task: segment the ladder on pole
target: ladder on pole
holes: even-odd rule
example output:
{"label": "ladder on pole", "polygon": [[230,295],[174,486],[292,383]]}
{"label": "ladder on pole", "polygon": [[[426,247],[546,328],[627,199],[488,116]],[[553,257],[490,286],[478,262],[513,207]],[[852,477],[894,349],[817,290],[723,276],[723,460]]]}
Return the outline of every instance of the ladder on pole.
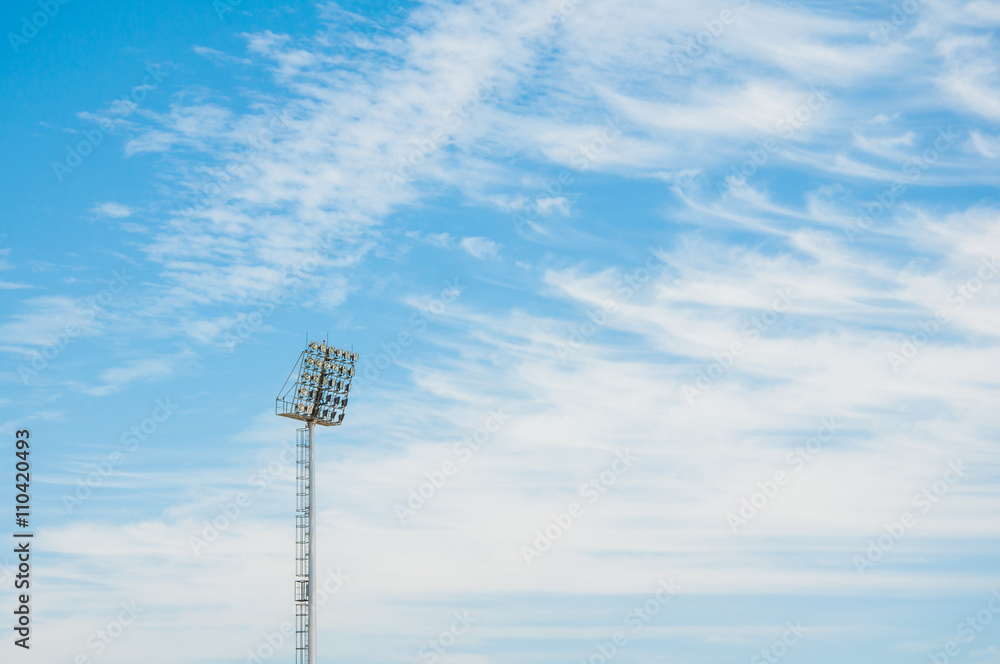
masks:
{"label": "ladder on pole", "polygon": [[296,429],[297,468],[296,477],[296,560],[295,605],[296,624],[295,631],[296,664],[309,664],[310,638],[309,592],[311,543],[310,518],[312,507],[312,488],[309,483],[310,469],[310,456],[308,428]]}

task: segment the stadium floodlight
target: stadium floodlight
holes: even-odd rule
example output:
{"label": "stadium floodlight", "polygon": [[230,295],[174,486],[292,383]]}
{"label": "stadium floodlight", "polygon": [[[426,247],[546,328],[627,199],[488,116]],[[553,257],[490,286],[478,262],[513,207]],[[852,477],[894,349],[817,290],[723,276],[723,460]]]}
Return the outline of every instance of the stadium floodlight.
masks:
{"label": "stadium floodlight", "polygon": [[343,423],[354,367],[359,354],[330,346],[324,341],[310,343],[300,356],[276,399],[276,414],[305,422],[307,427],[297,429],[297,474],[296,554],[295,606],[296,610],[296,664],[316,664],[316,625],[315,520],[315,425],[335,426]]}

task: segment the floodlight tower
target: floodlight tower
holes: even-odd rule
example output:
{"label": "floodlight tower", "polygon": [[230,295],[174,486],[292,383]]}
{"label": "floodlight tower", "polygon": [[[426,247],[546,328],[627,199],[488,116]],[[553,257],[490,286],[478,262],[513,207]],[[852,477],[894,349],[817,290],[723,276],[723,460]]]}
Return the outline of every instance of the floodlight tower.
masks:
{"label": "floodlight tower", "polygon": [[324,342],[311,342],[300,356],[276,399],[276,414],[305,422],[307,426],[297,430],[297,484],[295,601],[296,613],[296,664],[316,664],[316,631],[315,508],[315,425],[334,426],[342,424],[358,354],[328,345]]}

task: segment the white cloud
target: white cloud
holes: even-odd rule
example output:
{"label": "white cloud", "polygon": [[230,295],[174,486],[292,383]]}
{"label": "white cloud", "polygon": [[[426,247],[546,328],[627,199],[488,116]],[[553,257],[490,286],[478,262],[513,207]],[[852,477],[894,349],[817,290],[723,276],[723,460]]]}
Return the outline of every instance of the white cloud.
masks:
{"label": "white cloud", "polygon": [[547,216],[557,212],[563,215],[570,215],[570,202],[565,196],[546,196],[542,194],[537,195],[533,198],[529,198],[523,195],[492,194],[484,198],[506,213],[524,213],[529,207],[534,209],[540,216]]}
{"label": "white cloud", "polygon": [[1000,152],[1000,137],[985,135],[977,130],[970,133],[969,146],[979,154],[989,159],[994,159]]}
{"label": "white cloud", "polygon": [[559,212],[560,214],[567,215],[571,212],[568,200],[564,197],[546,197],[537,199],[536,202],[540,213],[544,216]]}
{"label": "white cloud", "polygon": [[487,238],[481,237],[466,237],[461,240],[460,246],[471,255],[476,258],[481,260],[486,259],[497,259],[499,246],[498,244]]}
{"label": "white cloud", "polygon": [[938,79],[938,85],[945,94],[947,99],[964,110],[995,121],[1000,119],[1000,76],[996,63],[996,50],[988,37],[959,36],[942,38],[938,45],[938,49],[947,64],[945,71]]}
{"label": "white cloud", "polygon": [[453,237],[449,234],[443,231],[442,233],[430,234],[424,238],[427,243],[440,248],[448,248],[452,245]]}
{"label": "white cloud", "polygon": [[164,152],[172,148],[178,139],[175,135],[167,132],[147,131],[137,138],[131,139],[125,144],[125,156],[132,156],[156,152]]}
{"label": "white cloud", "polygon": [[201,56],[215,60],[222,63],[231,64],[249,65],[252,64],[252,60],[245,58],[239,58],[212,48],[198,45],[192,46],[192,51]]}
{"label": "white cloud", "polygon": [[105,384],[99,386],[87,388],[83,391],[93,396],[107,396],[119,392],[125,385],[138,380],[153,381],[172,376],[178,357],[172,356],[170,357],[148,358],[130,361],[124,365],[104,370],[99,374],[99,378]]}
{"label": "white cloud", "polygon": [[111,201],[103,203],[94,206],[93,211],[103,216],[114,218],[123,218],[131,216],[134,212],[131,208],[116,202]]}
{"label": "white cloud", "polygon": [[[427,187],[454,186],[475,201],[489,200],[509,214],[537,204],[539,214],[569,214],[571,197],[540,188],[524,193],[525,174],[509,167],[509,155],[525,156],[576,169],[645,176],[650,172],[707,173],[712,168],[741,166],[754,146],[755,133],[775,134],[779,122],[808,102],[819,74],[829,98],[794,134],[767,166],[793,164],[805,170],[889,181],[898,176],[898,163],[889,164],[906,145],[906,133],[864,137],[853,154],[830,153],[830,145],[850,144],[853,101],[846,85],[882,87],[881,74],[907,56],[905,32],[889,44],[869,43],[870,22],[794,8],[750,5],[700,57],[685,59],[683,46],[732,3],[677,2],[669,13],[637,0],[615,8],[589,4],[558,25],[549,22],[550,3],[539,1],[500,6],[485,0],[460,6],[430,3],[411,12],[406,25],[366,40],[355,70],[339,69],[341,55],[326,32],[310,37],[261,33],[247,36],[249,55],[269,68],[286,97],[249,93],[251,113],[237,114],[204,90],[176,96],[168,114],[144,114],[147,124],[128,143],[127,153],[172,149],[182,167],[172,175],[185,196],[193,191],[201,204],[174,217],[148,251],[164,265],[164,275],[198,300],[248,296],[226,272],[254,262],[280,275],[301,262],[304,250],[326,234],[341,238],[338,260],[381,238],[378,223],[399,206],[417,201]],[[620,114],[624,133],[598,144],[600,153],[581,159]],[[731,76],[717,77],[719,65],[732,59],[743,63]],[[885,111],[858,104],[859,124]],[[485,76],[493,81],[485,100],[475,98]],[[941,164],[932,177],[945,177],[953,168]],[[684,73],[677,71],[676,56],[686,61]],[[553,43],[555,58],[542,44]]]}
{"label": "white cloud", "polygon": [[514,196],[501,194],[492,194],[485,198],[503,211],[507,213],[523,211],[528,206],[529,199],[522,195],[518,195]]}
{"label": "white cloud", "polygon": [[983,26],[983,21],[991,21],[994,23],[1000,23],[1000,4],[986,0],[975,0],[965,5],[963,9],[974,17],[975,24],[979,26]]}
{"label": "white cloud", "polygon": [[41,346],[64,347],[67,342],[78,336],[93,334],[99,327],[100,322],[96,319],[94,307],[87,305],[81,300],[64,296],[40,296],[27,299],[21,303],[25,311],[12,314],[0,326],[0,336],[3,350],[25,352],[31,348]]}

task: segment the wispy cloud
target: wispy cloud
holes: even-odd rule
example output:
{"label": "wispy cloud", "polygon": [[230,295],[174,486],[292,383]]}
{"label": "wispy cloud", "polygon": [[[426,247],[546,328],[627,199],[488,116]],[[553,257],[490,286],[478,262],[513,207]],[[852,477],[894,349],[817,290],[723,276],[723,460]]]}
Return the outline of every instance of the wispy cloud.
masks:
{"label": "wispy cloud", "polygon": [[103,216],[114,218],[125,218],[131,216],[134,211],[130,208],[120,203],[110,201],[96,205],[93,209],[94,212]]}
{"label": "wispy cloud", "polygon": [[498,255],[499,245],[493,241],[483,237],[466,237],[461,240],[460,245],[464,250],[474,257],[481,260],[486,259],[497,259]]}
{"label": "wispy cloud", "polygon": [[124,365],[104,370],[97,376],[105,384],[95,387],[85,388],[85,392],[93,396],[107,396],[118,392],[126,385],[138,380],[152,381],[162,379],[170,376],[178,359],[177,357],[161,357],[157,358],[148,358],[130,361]]}

